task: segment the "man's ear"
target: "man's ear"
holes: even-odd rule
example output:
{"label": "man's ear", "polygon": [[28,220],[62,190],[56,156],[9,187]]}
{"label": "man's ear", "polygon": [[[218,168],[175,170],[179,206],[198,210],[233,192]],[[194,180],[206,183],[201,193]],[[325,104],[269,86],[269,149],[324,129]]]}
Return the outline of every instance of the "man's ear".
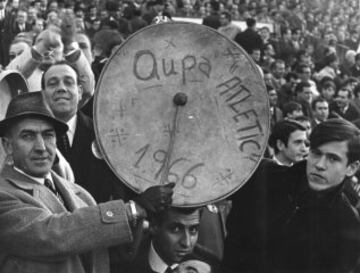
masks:
{"label": "man's ear", "polygon": [[284,143],[279,139],[277,139],[276,144],[277,147],[279,151],[282,151],[285,147]]}
{"label": "man's ear", "polygon": [[78,89],[79,101],[83,100],[82,99],[83,92],[83,88],[81,84],[78,84]]}
{"label": "man's ear", "polygon": [[346,175],[346,176],[350,177],[356,174],[356,173],[359,169],[360,165],[360,161],[358,160],[353,162],[347,166]]}
{"label": "man's ear", "polygon": [[4,150],[7,155],[12,155],[13,150],[12,143],[9,138],[6,137],[2,137],[1,140]]}
{"label": "man's ear", "polygon": [[152,222],[150,222],[149,230],[151,235],[152,236],[153,236],[157,233],[158,229],[158,227],[156,223]]}

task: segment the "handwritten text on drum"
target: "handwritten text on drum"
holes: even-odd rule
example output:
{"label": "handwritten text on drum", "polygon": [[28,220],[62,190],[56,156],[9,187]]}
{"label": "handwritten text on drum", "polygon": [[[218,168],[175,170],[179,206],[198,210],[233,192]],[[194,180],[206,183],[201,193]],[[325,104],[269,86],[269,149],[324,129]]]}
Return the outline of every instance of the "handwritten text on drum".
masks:
{"label": "handwritten text on drum", "polygon": [[194,75],[199,72],[207,78],[209,78],[211,73],[211,64],[210,60],[202,56],[198,57],[190,54],[183,57],[181,60],[167,59],[164,58],[158,59],[152,51],[148,50],[141,50],[135,53],[133,68],[133,72],[136,78],[143,81],[149,81],[155,79],[160,80],[166,77],[173,76],[177,76],[181,77],[182,83],[185,84],[190,81],[199,80],[193,77],[189,79],[190,74]]}
{"label": "handwritten text on drum", "polygon": [[236,125],[236,138],[239,142],[239,150],[247,154],[247,158],[257,163],[261,155],[260,150],[261,146],[257,140],[259,136],[263,134],[263,130],[259,120],[258,115],[255,109],[249,109],[249,102],[252,95],[250,91],[243,83],[239,77],[235,76],[216,86],[217,90],[218,89],[220,97],[223,97],[228,108],[231,112],[232,118]]}
{"label": "handwritten text on drum", "polygon": [[[197,182],[197,178],[193,173],[199,168],[205,166],[205,164],[201,162],[190,166],[187,171],[181,175],[170,170],[176,165],[189,163],[187,162],[191,161],[183,157],[173,160],[169,165],[169,170],[168,174],[167,181],[177,183],[182,176],[181,182],[180,182],[183,187],[187,189],[192,189],[196,187]],[[165,150],[159,149],[152,153],[152,159],[161,165],[154,175],[154,179],[157,180],[164,169],[167,153]],[[135,154],[139,156],[133,165],[135,168],[139,168],[140,164],[148,153],[151,146],[150,144],[146,144],[146,145],[137,150]]]}

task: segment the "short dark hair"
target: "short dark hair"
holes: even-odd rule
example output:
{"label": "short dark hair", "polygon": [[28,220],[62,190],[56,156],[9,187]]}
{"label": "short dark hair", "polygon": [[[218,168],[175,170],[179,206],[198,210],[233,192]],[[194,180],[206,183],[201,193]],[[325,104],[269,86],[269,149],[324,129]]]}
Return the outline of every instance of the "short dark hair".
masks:
{"label": "short dark hair", "polygon": [[250,28],[250,27],[254,27],[256,24],[256,20],[253,18],[247,18],[246,21],[247,26]]}
{"label": "short dark hair", "polygon": [[321,89],[326,89],[330,87],[331,87],[335,90],[334,91],[336,90],[336,86],[333,80],[329,78],[330,79],[328,79],[325,81],[321,83],[320,84],[321,88],[319,89],[323,90]]}
{"label": "short dark hair", "polygon": [[303,89],[306,87],[311,87],[310,83],[306,81],[303,81],[301,82],[296,85],[295,92],[297,94],[303,92]]}
{"label": "short dark hair", "polygon": [[173,212],[181,214],[188,215],[193,213],[197,210],[199,210],[199,215],[201,218],[203,207],[169,207],[169,208],[157,212],[150,215],[150,221],[152,224],[161,225],[161,223],[163,223],[167,216],[169,212]]}
{"label": "short dark hair", "polygon": [[315,149],[324,144],[335,141],[338,142],[346,141],[348,150],[347,152],[348,164],[350,164],[360,159],[360,130],[352,123],[344,119],[330,119],[319,124],[315,127],[310,135],[310,149]]}
{"label": "short dark hair", "polygon": [[339,88],[336,92],[335,97],[338,96],[339,92],[342,91],[346,91],[348,93],[347,97],[350,98],[352,98],[352,91],[349,89],[345,87],[341,87],[343,88]]}
{"label": "short dark hair", "polygon": [[329,103],[324,97],[320,96],[316,97],[312,102],[311,105],[311,109],[314,110],[315,110],[316,106],[317,103],[321,102],[325,102],[329,104]]}
{"label": "short dark hair", "polygon": [[303,110],[301,104],[294,101],[290,101],[286,103],[283,106],[283,116],[286,117],[287,117],[288,114],[293,112],[294,111],[298,111]]}
{"label": "short dark hair", "polygon": [[52,67],[58,65],[67,65],[73,69],[76,73],[76,78],[78,85],[79,83],[79,72],[77,68],[71,63],[65,60],[60,60],[62,61],[58,61],[46,68],[42,75],[41,82],[41,86],[42,90],[45,90],[45,76],[48,70]]}
{"label": "short dark hair", "polygon": [[269,144],[274,150],[275,154],[279,154],[279,150],[277,146],[277,140],[279,140],[284,143],[285,146],[287,146],[289,138],[291,133],[298,130],[302,131],[306,131],[306,128],[302,126],[302,125],[295,121],[287,120],[276,122],[272,130],[272,132],[269,139]]}
{"label": "short dark hair", "polygon": [[308,116],[302,115],[297,117],[296,117],[292,120],[299,122],[305,122],[303,121],[311,122],[310,118]]}

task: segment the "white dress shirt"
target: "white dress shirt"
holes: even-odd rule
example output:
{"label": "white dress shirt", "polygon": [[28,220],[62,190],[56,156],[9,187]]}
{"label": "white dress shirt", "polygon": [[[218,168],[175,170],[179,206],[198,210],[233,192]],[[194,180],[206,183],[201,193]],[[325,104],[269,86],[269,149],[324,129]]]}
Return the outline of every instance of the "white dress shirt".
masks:
{"label": "white dress shirt", "polygon": [[51,182],[52,183],[53,183],[52,178],[50,173],[49,173],[44,177],[35,177],[30,175],[26,173],[20,169],[14,166],[14,169],[18,172],[24,175],[38,183],[42,185],[44,185],[45,181],[45,178],[49,179]]}
{"label": "white dress shirt", "polygon": [[67,134],[69,141],[70,147],[72,146],[77,123],[77,115],[75,115],[65,124],[67,124],[69,129],[68,128]]}
{"label": "white dress shirt", "polygon": [[[148,258],[149,264],[152,270],[159,273],[163,273],[167,270],[168,266],[157,253],[153,246],[153,243],[151,242]],[[174,264],[170,266],[173,269],[177,267],[178,265],[179,264]]]}

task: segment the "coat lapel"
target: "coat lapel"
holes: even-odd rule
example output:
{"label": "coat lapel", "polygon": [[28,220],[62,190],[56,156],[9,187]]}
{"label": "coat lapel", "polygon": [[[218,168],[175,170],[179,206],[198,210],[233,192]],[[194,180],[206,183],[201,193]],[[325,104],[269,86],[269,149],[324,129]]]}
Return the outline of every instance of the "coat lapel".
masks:
{"label": "coat lapel", "polygon": [[69,211],[73,211],[76,209],[87,206],[87,205],[82,199],[77,196],[80,192],[75,186],[72,182],[67,181],[56,174],[56,173],[52,172],[52,178],[55,185],[57,189],[61,195],[65,203],[66,207]]}
{"label": "coat lapel", "polygon": [[34,197],[35,200],[43,207],[49,210],[54,213],[61,213],[67,210],[57,197],[45,186],[38,183],[27,176],[17,171],[11,166],[5,165],[1,172],[1,176],[6,180],[13,186],[25,192]]}

